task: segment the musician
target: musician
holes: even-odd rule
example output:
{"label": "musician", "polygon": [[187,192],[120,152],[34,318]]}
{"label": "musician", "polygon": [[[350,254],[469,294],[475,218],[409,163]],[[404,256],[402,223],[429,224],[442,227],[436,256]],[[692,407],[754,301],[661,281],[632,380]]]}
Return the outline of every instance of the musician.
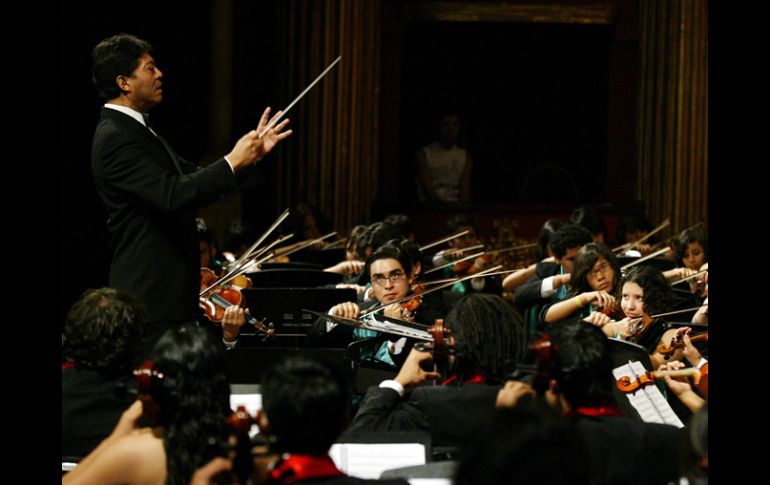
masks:
{"label": "musician", "polygon": [[[400,320],[409,320],[426,325],[431,324],[438,315],[432,314],[430,309],[422,305],[412,314],[399,303],[392,304],[411,293],[412,267],[408,253],[401,247],[400,240],[392,240],[380,247],[368,257],[363,273],[369,276],[372,286],[373,300],[365,302],[360,305],[356,302],[343,302],[329,309],[329,315],[353,319],[357,319],[363,310],[379,304],[387,305],[381,310],[382,315]],[[335,347],[344,347],[354,340],[381,336],[379,332],[367,329],[335,324],[319,318],[315,323],[309,335],[309,341],[315,345]],[[376,353],[375,360],[396,366],[396,361],[402,362],[408,352],[409,348],[402,355],[408,340],[394,338],[392,342],[385,342]]]}
{"label": "musician", "polygon": [[[450,344],[454,344],[455,357],[437,371],[427,371],[422,367],[432,359],[431,353],[413,349],[395,379],[383,381],[380,385],[369,388],[350,427],[349,431],[426,431],[431,433],[433,446],[456,446],[464,443],[494,410],[497,395],[510,367],[519,361],[523,353],[524,340],[521,316],[510,305],[498,296],[480,293],[474,293],[463,297],[446,317],[445,323],[451,330]],[[421,386],[417,385],[432,379],[438,379],[442,386]]]}
{"label": "musician", "polygon": [[123,412],[135,400],[126,390],[136,387],[130,370],[137,364],[143,333],[144,313],[138,301],[128,293],[109,288],[88,289],[73,305],[67,315],[64,326],[65,341],[62,348],[65,361],[62,366],[62,456],[83,457],[96,447],[100,441],[108,436]]}
{"label": "musician", "polygon": [[203,168],[186,161],[147,123],[146,114],[163,100],[163,74],[152,55],[152,47],[148,42],[128,34],[120,34],[101,41],[94,49],[92,55],[92,70],[94,85],[105,103],[93,137],[92,168],[97,190],[106,207],[112,257],[109,280],[111,287],[134,292],[146,306],[148,314],[148,341],[155,340],[166,326],[193,320],[198,305],[199,279],[199,250],[197,244],[195,213],[198,208],[236,190],[247,181],[247,168],[269,153],[277,144],[291,134],[291,130],[285,131],[287,120],[266,131],[270,109],[265,110],[256,129],[244,134],[227,155]]}
{"label": "musician", "polygon": [[[509,292],[513,292],[520,286],[526,282],[536,274],[553,274],[557,269],[553,252],[550,246],[550,240],[555,232],[566,223],[557,219],[549,219],[543,225],[538,235],[536,242],[535,256],[536,262],[525,269],[509,274],[503,281],[502,285],[504,290]],[[549,269],[548,266],[555,266]],[[545,265],[546,269],[541,268]]]}
{"label": "musician", "polygon": [[[553,324],[548,330],[551,342],[551,359],[542,366],[548,377],[543,396],[550,405],[574,422],[587,445],[592,469],[592,483],[599,484],[633,483],[644,484],[668,483],[678,477],[679,447],[684,432],[674,426],[643,422],[620,414],[612,390],[614,384],[609,343],[605,335],[597,327],[570,319]],[[518,382],[510,382],[503,392],[519,391],[519,387],[528,385]]]}
{"label": "musician", "polygon": [[[407,485],[405,480],[366,480],[347,476],[338,469],[328,454],[330,448],[343,431],[349,419],[350,401],[347,378],[342,369],[325,362],[305,356],[297,355],[285,359],[272,366],[265,372],[261,381],[262,409],[258,411],[257,420],[261,436],[269,443],[269,456],[260,461],[253,477],[253,483],[275,484],[302,483],[308,482],[317,485],[337,485],[379,483]],[[228,460],[218,459],[206,466],[221,470],[233,468]],[[208,480],[199,483],[212,483]]]}
{"label": "musician", "polygon": [[621,272],[619,262],[610,248],[603,244],[589,243],[580,249],[574,261],[570,285],[570,298],[548,306],[543,310],[545,322],[550,323],[561,320],[573,314],[588,322],[601,326],[612,320],[611,316],[602,312],[611,309],[615,306],[615,295],[620,288]]}
{"label": "musician", "polygon": [[[145,380],[150,384],[140,391],[140,397],[124,412],[112,433],[75,468],[63,477],[62,484],[188,484],[195,470],[216,456],[224,456],[228,435],[226,419],[230,413],[229,393],[222,348],[203,328],[182,324],[170,329],[157,341],[150,355],[152,364],[135,371],[151,373]],[[149,421],[150,427],[142,427],[137,423],[143,415]]]}
{"label": "musician", "polygon": [[534,330],[540,322],[540,314],[543,307],[550,303],[566,299],[568,294],[568,285],[571,279],[572,265],[580,249],[586,244],[592,242],[592,237],[589,231],[579,225],[568,223],[557,230],[552,237],[549,244],[553,252],[555,265],[549,264],[541,264],[532,278],[517,289],[514,295],[514,305],[523,312],[528,329]]}

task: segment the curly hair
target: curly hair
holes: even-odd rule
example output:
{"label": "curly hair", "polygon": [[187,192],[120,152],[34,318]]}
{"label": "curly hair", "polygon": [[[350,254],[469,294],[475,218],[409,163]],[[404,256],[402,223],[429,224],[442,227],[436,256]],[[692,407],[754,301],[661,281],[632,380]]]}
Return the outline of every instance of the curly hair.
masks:
{"label": "curly hair", "polygon": [[453,332],[458,341],[458,356],[455,371],[458,384],[463,382],[480,372],[488,383],[503,383],[506,379],[506,371],[509,364],[518,363],[523,356],[525,341],[523,319],[511,305],[495,294],[471,293],[459,300],[446,318],[447,325]]}
{"label": "curly hair", "polygon": [[167,484],[188,484],[195,470],[217,456],[221,456],[223,447],[229,435],[225,420],[231,412],[229,401],[230,390],[225,371],[224,354],[222,347],[206,329],[189,325],[185,325],[167,330],[155,345],[151,354],[155,369],[162,373],[163,377],[152,382],[151,396],[160,409],[153,424],[164,428],[163,438],[167,464]]}
{"label": "curly hair", "polygon": [[[673,295],[671,289],[662,272],[654,267],[646,265],[641,265],[633,268],[622,278],[620,287],[622,293],[622,288],[625,283],[631,282],[635,283],[641,287],[643,291],[643,309],[645,314],[650,315],[668,312],[673,304]],[[620,297],[618,301],[623,300]]]}
{"label": "curly hair", "polygon": [[570,295],[573,296],[586,292],[593,291],[587,279],[594,266],[601,256],[603,257],[611,267],[614,273],[613,288],[607,293],[616,294],[620,287],[621,272],[620,265],[616,257],[610,248],[603,244],[599,243],[588,243],[581,248],[578,252],[573,263],[572,274],[570,285]]}
{"label": "curly hair", "polygon": [[63,333],[66,338],[63,348],[64,357],[82,367],[108,373],[119,373],[129,369],[140,348],[143,335],[144,310],[138,299],[128,293],[111,288],[104,288],[86,290],[73,305],[66,316]]}

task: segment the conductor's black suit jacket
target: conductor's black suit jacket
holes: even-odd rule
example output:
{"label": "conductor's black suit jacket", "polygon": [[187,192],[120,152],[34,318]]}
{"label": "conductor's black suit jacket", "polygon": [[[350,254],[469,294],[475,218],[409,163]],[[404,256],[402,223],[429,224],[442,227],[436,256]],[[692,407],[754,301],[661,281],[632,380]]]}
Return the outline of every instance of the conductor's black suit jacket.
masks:
{"label": "conductor's black suit jacket", "polygon": [[203,168],[179,158],[168,144],[135,119],[121,112],[105,107],[95,131],[92,149],[92,169],[97,190],[106,207],[112,257],[108,284],[114,288],[131,291],[139,297],[147,307],[148,321],[168,323],[190,321],[196,313],[200,281],[198,240],[195,222],[196,210],[237,189],[242,175],[235,176],[224,157]]}

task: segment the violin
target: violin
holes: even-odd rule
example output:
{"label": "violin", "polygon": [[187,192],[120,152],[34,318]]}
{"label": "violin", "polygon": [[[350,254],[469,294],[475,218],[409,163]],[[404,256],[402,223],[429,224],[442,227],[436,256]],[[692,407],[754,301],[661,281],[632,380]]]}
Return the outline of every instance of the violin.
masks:
{"label": "violin", "polygon": [[401,313],[404,320],[412,322],[414,321],[414,317],[416,312],[422,304],[423,299],[421,295],[425,290],[424,284],[418,283],[412,287],[412,293],[413,297],[402,302],[401,305],[402,309]]}
{"label": "violin", "polygon": [[493,256],[489,254],[483,254],[481,255],[469,260],[460,261],[454,266],[453,270],[454,274],[474,275],[491,264]]}
{"label": "violin", "polygon": [[616,384],[618,389],[622,392],[627,394],[636,392],[639,389],[655,383],[655,379],[660,379],[667,375],[673,377],[680,377],[684,376],[693,377],[693,382],[697,385],[700,381],[702,372],[694,368],[685,369],[662,371],[647,371],[635,379],[629,376],[623,376],[617,380]]}
{"label": "violin", "polygon": [[[239,287],[232,284],[211,286],[217,279],[213,271],[206,268],[201,268],[201,294],[199,297],[199,307],[203,310],[204,314],[209,321],[217,323],[221,323],[224,317],[225,310],[233,305],[241,305],[243,298]],[[265,339],[273,336],[275,331],[272,327],[272,323],[265,325],[263,321],[259,321],[250,315],[246,315],[246,322],[254,327],[258,334],[262,335]],[[250,283],[250,278],[240,275],[244,278]]]}
{"label": "violin", "polygon": [[424,351],[431,352],[434,367],[444,366],[448,364],[448,357],[455,354],[455,346],[449,342],[452,335],[451,330],[445,326],[443,318],[436,318],[433,325],[427,331],[432,337],[432,342],[420,342],[415,344],[414,348],[420,351]]}
{"label": "violin", "polygon": [[[660,342],[656,350],[660,354],[664,357],[665,360],[669,360],[673,353],[678,349],[684,348],[685,345],[683,335],[677,335],[672,337],[670,345],[666,346],[665,342]],[[691,342],[702,341],[708,342],[708,332],[704,332],[690,337]]]}
{"label": "violin", "polygon": [[252,444],[249,435],[249,430],[256,421],[247,411],[244,405],[239,405],[236,410],[227,419],[227,423],[236,439],[235,448],[235,456],[233,460],[232,472],[238,479],[238,483],[248,483],[248,479],[254,474],[254,461],[252,455]]}

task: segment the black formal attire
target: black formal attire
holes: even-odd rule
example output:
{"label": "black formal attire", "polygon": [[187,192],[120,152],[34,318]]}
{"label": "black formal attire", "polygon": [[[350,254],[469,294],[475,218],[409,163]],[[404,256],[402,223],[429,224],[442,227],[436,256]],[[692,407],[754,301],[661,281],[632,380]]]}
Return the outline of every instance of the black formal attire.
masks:
{"label": "black formal attire", "polygon": [[467,383],[460,386],[421,386],[408,390],[403,398],[393,389],[373,386],[368,389],[359,409],[348,430],[349,432],[366,431],[424,431],[430,433],[432,445],[436,447],[455,447],[464,444],[494,412],[497,395],[502,386],[477,383]]}
{"label": "black formal attire", "polygon": [[590,455],[592,472],[592,484],[665,484],[671,482],[678,483],[678,466],[680,458],[680,451],[686,431],[669,425],[642,422],[625,416],[576,416],[572,418],[585,441]]}
{"label": "black formal attire", "polygon": [[200,282],[198,241],[195,219],[197,209],[237,190],[246,177],[242,170],[236,177],[225,158],[220,158],[203,169],[179,157],[170,145],[137,120],[122,112],[104,106],[93,137],[92,156],[92,169],[97,190],[106,207],[112,257],[109,278],[110,287],[132,292],[140,298],[147,307],[148,321],[166,323],[192,321],[197,311]]}
{"label": "black formal attire", "polygon": [[62,369],[62,456],[83,458],[113,431],[123,412],[130,407],[136,397],[125,391],[136,387],[136,382],[128,372],[123,376],[106,376],[98,371],[76,368]]}

